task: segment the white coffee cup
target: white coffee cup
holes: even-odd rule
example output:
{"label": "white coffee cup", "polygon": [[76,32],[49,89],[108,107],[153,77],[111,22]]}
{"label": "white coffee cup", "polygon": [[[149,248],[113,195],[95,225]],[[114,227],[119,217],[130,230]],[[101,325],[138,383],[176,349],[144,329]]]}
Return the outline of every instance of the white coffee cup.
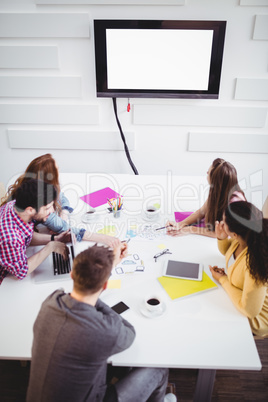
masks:
{"label": "white coffee cup", "polygon": [[96,209],[94,208],[92,208],[86,212],[83,216],[83,221],[85,222],[89,222],[95,219],[96,215]]}
{"label": "white coffee cup", "polygon": [[157,219],[160,213],[160,209],[155,207],[156,206],[149,206],[145,209],[144,214],[146,219],[149,220],[153,221]]}
{"label": "white coffee cup", "polygon": [[161,310],[163,303],[161,297],[157,296],[159,295],[152,294],[145,297],[147,298],[144,299],[145,305],[147,310],[151,312],[155,312]]}

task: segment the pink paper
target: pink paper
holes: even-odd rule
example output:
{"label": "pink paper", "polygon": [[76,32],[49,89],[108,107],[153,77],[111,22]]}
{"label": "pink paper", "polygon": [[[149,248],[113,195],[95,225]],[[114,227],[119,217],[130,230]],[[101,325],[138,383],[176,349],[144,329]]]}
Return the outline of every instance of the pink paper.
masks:
{"label": "pink paper", "polygon": [[[175,217],[175,221],[178,222],[180,222],[185,219],[193,213],[194,212],[174,212]],[[203,218],[199,223],[193,225],[196,226],[201,227],[205,227],[205,222]]]}
{"label": "pink paper", "polygon": [[107,203],[107,198],[111,199],[112,198],[118,198],[116,197],[120,195],[119,194],[107,186],[106,188],[97,191],[83,196],[79,198],[94,208]]}

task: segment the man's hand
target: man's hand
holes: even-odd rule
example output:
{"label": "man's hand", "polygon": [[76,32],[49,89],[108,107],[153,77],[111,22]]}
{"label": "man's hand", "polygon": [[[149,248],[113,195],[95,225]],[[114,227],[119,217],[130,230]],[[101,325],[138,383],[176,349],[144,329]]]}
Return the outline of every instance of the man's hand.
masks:
{"label": "man's hand", "polygon": [[128,252],[128,244],[125,242],[120,242],[120,245],[114,248],[114,266],[118,265],[121,260],[127,256]]}
{"label": "man's hand", "polygon": [[121,242],[119,238],[108,235],[100,235],[99,242],[104,244],[111,248],[115,248],[120,246]]}
{"label": "man's hand", "polygon": [[122,259],[126,257],[128,253],[128,244],[126,242],[122,242],[120,245],[120,259]]}
{"label": "man's hand", "polygon": [[51,252],[55,252],[62,255],[64,259],[67,259],[69,254],[69,248],[62,242],[56,241],[52,241],[49,243],[50,249]]}
{"label": "man's hand", "polygon": [[72,242],[71,236],[73,236],[73,239],[75,243],[75,239],[76,240],[74,235],[72,235],[72,234],[70,229],[66,231],[59,234],[54,238],[57,242],[68,243]]}

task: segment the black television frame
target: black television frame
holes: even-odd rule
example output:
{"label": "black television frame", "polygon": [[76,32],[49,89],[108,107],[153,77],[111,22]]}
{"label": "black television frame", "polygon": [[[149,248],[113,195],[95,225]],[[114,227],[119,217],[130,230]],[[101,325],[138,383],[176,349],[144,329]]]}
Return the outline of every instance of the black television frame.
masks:
{"label": "black television frame", "polygon": [[[96,89],[97,97],[126,98],[179,98],[202,99],[218,99],[219,95],[220,84],[222,65],[226,26],[226,21],[190,20],[94,20],[95,65],[96,71]],[[109,89],[107,86],[107,68],[106,45],[106,29],[180,29],[203,30],[213,30],[213,37],[211,58],[208,87],[208,90],[167,90],[159,89],[154,90],[148,89],[135,90],[131,89]]]}

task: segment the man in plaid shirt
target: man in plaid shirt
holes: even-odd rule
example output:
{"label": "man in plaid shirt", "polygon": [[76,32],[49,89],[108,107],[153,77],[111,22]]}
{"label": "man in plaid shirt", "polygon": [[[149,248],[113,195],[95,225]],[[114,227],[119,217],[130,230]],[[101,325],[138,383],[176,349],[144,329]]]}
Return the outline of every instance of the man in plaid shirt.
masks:
{"label": "man in plaid shirt", "polygon": [[[64,243],[70,241],[70,234],[68,231],[53,237],[48,234],[41,234],[34,232],[34,221],[44,221],[54,209],[53,206],[57,198],[57,191],[52,185],[39,180],[32,179],[24,182],[16,189],[14,200],[7,203],[0,208],[0,285],[8,273],[20,279],[22,279],[40,265],[51,252],[56,252],[62,254],[65,258],[67,257],[68,249]],[[30,245],[45,245],[45,247],[31,257],[27,258],[26,248]]]}

